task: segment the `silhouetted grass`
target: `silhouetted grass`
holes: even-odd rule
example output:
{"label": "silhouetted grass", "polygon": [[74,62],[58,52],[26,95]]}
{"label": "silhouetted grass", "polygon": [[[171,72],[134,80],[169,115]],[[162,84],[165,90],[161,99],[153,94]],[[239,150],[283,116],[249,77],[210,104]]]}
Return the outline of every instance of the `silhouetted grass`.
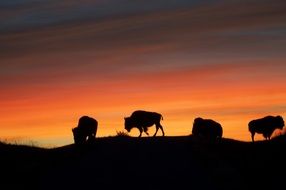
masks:
{"label": "silhouetted grass", "polygon": [[130,136],[127,132],[123,131],[116,131],[116,137],[130,137]]}

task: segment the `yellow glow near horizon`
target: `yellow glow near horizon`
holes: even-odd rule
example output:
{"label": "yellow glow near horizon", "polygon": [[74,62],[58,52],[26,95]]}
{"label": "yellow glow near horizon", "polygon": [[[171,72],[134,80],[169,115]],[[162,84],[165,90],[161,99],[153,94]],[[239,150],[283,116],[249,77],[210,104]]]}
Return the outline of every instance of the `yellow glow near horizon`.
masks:
{"label": "yellow glow near horizon", "polygon": [[[156,111],[163,114],[164,119],[162,122],[167,136],[179,136],[191,134],[191,131],[194,118],[201,117],[214,119],[222,124],[224,131],[223,137],[246,141],[250,141],[250,136],[247,125],[250,120],[256,118],[271,114],[285,114],[285,112],[279,110],[271,112],[267,111],[268,107],[274,105],[279,105],[280,101],[284,101],[283,97],[272,95],[270,97],[265,95],[257,97],[253,100],[246,97],[234,98],[228,95],[212,100],[202,95],[202,99],[197,99],[192,101],[187,99],[192,99],[191,95],[185,96],[182,94],[178,100],[174,95],[174,99],[162,96],[157,97],[161,100],[144,98],[136,104],[128,104],[129,100],[123,97],[113,100],[113,106],[110,101],[99,106],[98,101],[94,103],[88,99],[89,105],[86,102],[81,105],[76,105],[80,102],[65,102],[65,106],[58,106],[59,102],[51,103],[39,106],[46,109],[40,111],[34,108],[29,112],[20,112],[17,114],[7,112],[5,119],[1,119],[2,126],[10,126],[8,127],[0,127],[2,139],[6,139],[18,137],[21,141],[35,141],[44,146],[58,146],[73,143],[73,139],[71,129],[77,125],[78,118],[83,115],[88,115],[97,119],[99,123],[99,127],[97,135],[100,137],[116,135],[116,131],[123,131],[124,127],[123,118],[130,115],[135,109],[140,109],[152,111]],[[133,129],[130,135],[135,136],[139,135],[137,129]],[[154,134],[154,126],[150,130],[150,135]],[[262,139],[261,135],[257,135],[255,139]],[[265,99],[269,99],[269,103],[265,102]],[[162,135],[159,130],[158,135]],[[63,109],[55,109],[61,107]]]}

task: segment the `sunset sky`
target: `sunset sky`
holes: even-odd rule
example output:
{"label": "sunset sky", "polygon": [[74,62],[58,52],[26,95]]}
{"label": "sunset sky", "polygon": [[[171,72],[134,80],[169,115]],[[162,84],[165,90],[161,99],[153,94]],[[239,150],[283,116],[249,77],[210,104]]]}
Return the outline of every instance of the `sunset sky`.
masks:
{"label": "sunset sky", "polygon": [[[122,0],[12,0],[0,1],[0,136],[2,140],[25,142],[35,142],[42,146],[58,146],[73,143],[71,129],[76,126],[80,116],[87,115],[96,118],[99,123],[98,136],[113,136],[118,131],[123,131],[124,118],[137,109],[160,112],[164,118],[162,122],[167,136],[190,135],[193,121],[196,117],[211,118],[221,123],[224,131],[224,137],[247,141],[251,140],[247,125],[250,120],[270,115],[286,115],[286,0],[280,0]],[[130,135],[136,136],[140,134],[135,128]],[[256,139],[263,139],[259,134]]]}

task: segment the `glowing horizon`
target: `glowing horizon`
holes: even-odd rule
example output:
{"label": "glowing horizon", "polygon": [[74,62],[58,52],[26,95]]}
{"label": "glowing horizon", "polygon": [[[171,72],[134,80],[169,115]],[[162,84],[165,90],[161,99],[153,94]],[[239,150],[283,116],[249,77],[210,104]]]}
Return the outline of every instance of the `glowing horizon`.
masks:
{"label": "glowing horizon", "polygon": [[[223,137],[246,141],[251,141],[247,126],[250,120],[270,115],[280,115],[285,118],[286,109],[286,58],[285,53],[286,41],[285,34],[286,2],[278,1],[274,4],[269,1],[220,1],[216,2],[208,1],[204,3],[197,1],[173,0],[163,3],[157,0],[147,4],[143,1],[125,3],[120,0],[100,1],[84,1],[80,3],[67,1],[57,2],[47,1],[46,4],[32,3],[28,0],[21,2],[0,2],[0,63],[1,67],[0,76],[1,91],[0,96],[0,139],[18,139],[25,141],[35,141],[44,146],[59,146],[74,142],[70,128],[76,127],[80,115],[88,115],[97,119],[99,123],[98,136],[112,136],[123,129],[123,119],[137,109],[159,112],[165,117],[162,123],[167,136],[186,135],[191,134],[193,120],[198,117],[214,119],[222,124],[224,131]],[[138,131],[133,130],[131,135],[136,136]],[[263,139],[258,134],[256,139]]]}

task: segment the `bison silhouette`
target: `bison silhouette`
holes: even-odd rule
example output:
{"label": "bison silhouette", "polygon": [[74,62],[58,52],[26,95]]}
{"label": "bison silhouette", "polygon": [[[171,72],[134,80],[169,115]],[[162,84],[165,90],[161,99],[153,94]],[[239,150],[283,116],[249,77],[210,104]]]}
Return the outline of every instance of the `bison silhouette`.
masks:
{"label": "bison silhouette", "polygon": [[82,116],[79,120],[78,125],[77,127],[72,129],[75,144],[82,144],[88,141],[95,139],[96,134],[98,125],[98,121],[93,118],[86,116]]}
{"label": "bison silhouette", "polygon": [[159,128],[160,128],[164,137],[165,134],[162,126],[160,123],[161,120],[163,120],[163,118],[161,114],[155,112],[151,112],[139,110],[137,110],[132,113],[130,117],[123,118],[125,119],[125,128],[129,133],[133,127],[134,129],[134,127],[139,129],[140,133],[139,137],[141,137],[143,131],[148,135],[149,135],[148,131],[148,127],[150,127],[155,124],[156,128],[156,131],[154,135],[155,137],[157,133]]}
{"label": "bison silhouette", "polygon": [[251,134],[252,141],[254,142],[254,139],[255,133],[262,134],[263,136],[266,140],[270,140],[270,138],[275,129],[282,129],[284,126],[284,121],[282,117],[280,116],[267,116],[262,118],[253,120],[249,122],[248,127],[249,130]]}
{"label": "bison silhouette", "polygon": [[214,141],[217,139],[221,139],[221,138],[223,134],[223,130],[221,124],[213,120],[209,119],[204,119],[199,117],[194,120],[192,131],[193,136],[198,137],[202,137],[209,140]]}

